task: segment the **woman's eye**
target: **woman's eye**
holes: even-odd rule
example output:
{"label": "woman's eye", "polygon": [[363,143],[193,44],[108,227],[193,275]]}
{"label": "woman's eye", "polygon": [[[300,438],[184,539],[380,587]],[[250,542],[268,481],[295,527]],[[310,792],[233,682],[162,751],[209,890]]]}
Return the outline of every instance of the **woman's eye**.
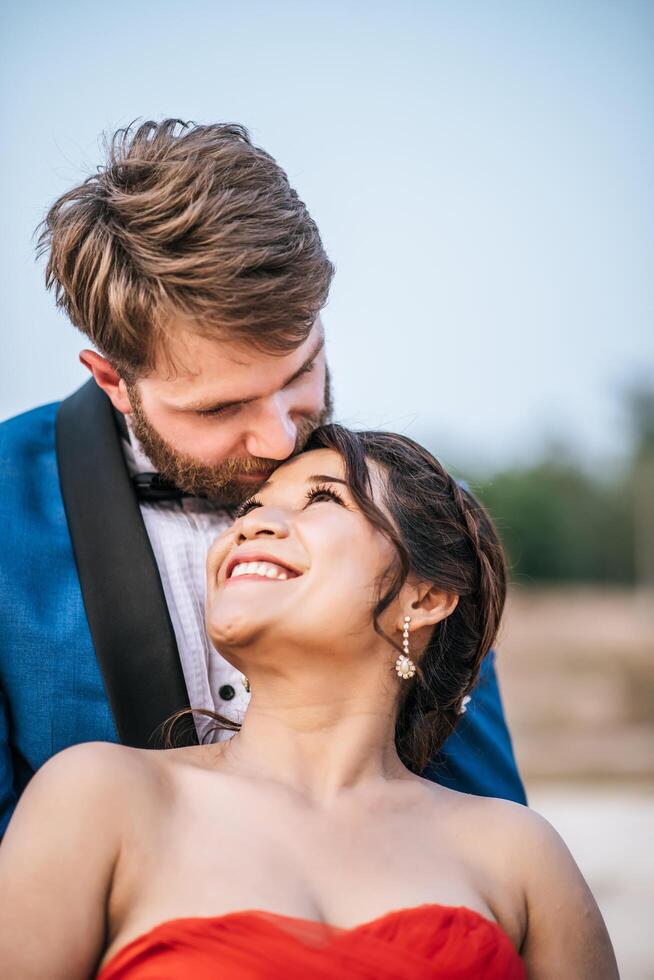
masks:
{"label": "woman's eye", "polygon": [[234,513],[234,521],[244,516],[254,508],[263,506],[262,502],[255,497],[251,497],[241,503]]}
{"label": "woman's eye", "polygon": [[336,491],[329,487],[315,487],[308,491],[306,496],[307,500],[307,504],[313,503],[320,500],[326,500],[338,503],[344,505],[343,498]]}
{"label": "woman's eye", "polygon": [[[317,501],[324,501],[335,502],[346,507],[344,500],[338,492],[330,487],[326,486],[318,486],[308,490],[305,496],[306,506]],[[234,520],[241,518],[255,508],[263,507],[264,503],[258,497],[251,497],[242,502],[238,508],[234,511]]]}

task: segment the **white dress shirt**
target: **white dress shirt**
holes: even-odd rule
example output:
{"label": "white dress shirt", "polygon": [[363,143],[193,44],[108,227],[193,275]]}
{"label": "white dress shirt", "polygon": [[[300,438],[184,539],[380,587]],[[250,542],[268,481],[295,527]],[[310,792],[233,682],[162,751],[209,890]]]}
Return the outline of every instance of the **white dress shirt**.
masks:
{"label": "white dress shirt", "polygon": [[[204,499],[189,497],[178,501],[140,502],[140,509],[154,553],[175,635],[191,708],[210,708],[231,719],[241,721],[250,698],[242,683],[242,675],[216,651],[206,633],[204,615],[205,591],[205,566],[208,549],[217,536],[229,526],[231,518],[228,512]],[[129,473],[154,472],[154,468],[136,437],[126,416],[129,441],[123,437],[122,444]],[[194,721],[201,740],[213,724],[211,720],[197,714]],[[208,741],[229,737],[227,733],[215,733]]]}

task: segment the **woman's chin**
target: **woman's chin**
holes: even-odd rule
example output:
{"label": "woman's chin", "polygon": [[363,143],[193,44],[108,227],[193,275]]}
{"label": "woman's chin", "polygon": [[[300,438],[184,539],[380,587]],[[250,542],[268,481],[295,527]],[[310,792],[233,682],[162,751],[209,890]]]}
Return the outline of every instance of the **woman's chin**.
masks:
{"label": "woman's chin", "polygon": [[210,595],[211,609],[220,610],[220,615],[238,614],[239,610],[251,616],[261,610],[275,611],[285,599],[290,600],[298,596],[289,589],[296,580],[280,581],[259,576],[242,575],[233,579],[228,579]]}
{"label": "woman's chin", "polygon": [[230,648],[237,649],[254,643],[265,634],[277,616],[271,607],[269,618],[264,609],[251,603],[233,602],[226,600],[214,604],[208,614],[207,623],[207,632],[214,646],[221,652]]}

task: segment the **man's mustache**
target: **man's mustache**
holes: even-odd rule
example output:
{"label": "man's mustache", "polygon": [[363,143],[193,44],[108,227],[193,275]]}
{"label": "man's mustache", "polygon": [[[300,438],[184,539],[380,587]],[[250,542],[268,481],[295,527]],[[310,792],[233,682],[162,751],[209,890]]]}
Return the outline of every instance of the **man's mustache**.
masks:
{"label": "man's mustache", "polygon": [[[220,464],[220,469],[225,476],[232,477],[246,476],[266,472],[270,472],[280,465],[281,460],[251,456],[250,457],[229,459]],[[320,423],[320,418],[311,420],[307,419],[299,426],[295,446],[289,458],[299,455],[304,448],[312,432]]]}

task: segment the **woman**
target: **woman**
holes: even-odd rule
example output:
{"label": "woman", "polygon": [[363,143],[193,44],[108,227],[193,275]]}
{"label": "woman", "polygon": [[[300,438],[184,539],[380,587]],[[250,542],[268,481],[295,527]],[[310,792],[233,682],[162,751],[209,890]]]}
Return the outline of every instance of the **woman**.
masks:
{"label": "woman", "polygon": [[145,751],[98,743],[70,748],[46,764],[27,788],[0,851],[0,975],[7,980],[88,977],[98,970],[101,980],[168,978],[514,978],[617,978],[610,940],[591,894],[562,842],[542,819],[518,805],[454,793],[416,775],[454,727],[499,625],[506,590],[501,549],[484,510],[422,448],[402,437],[379,433],[354,434],[330,425],[316,432],[306,452],[280,467],[212,548],[208,559],[207,622],[213,642],[247,677],[253,696],[241,730],[228,741],[165,751]]}

